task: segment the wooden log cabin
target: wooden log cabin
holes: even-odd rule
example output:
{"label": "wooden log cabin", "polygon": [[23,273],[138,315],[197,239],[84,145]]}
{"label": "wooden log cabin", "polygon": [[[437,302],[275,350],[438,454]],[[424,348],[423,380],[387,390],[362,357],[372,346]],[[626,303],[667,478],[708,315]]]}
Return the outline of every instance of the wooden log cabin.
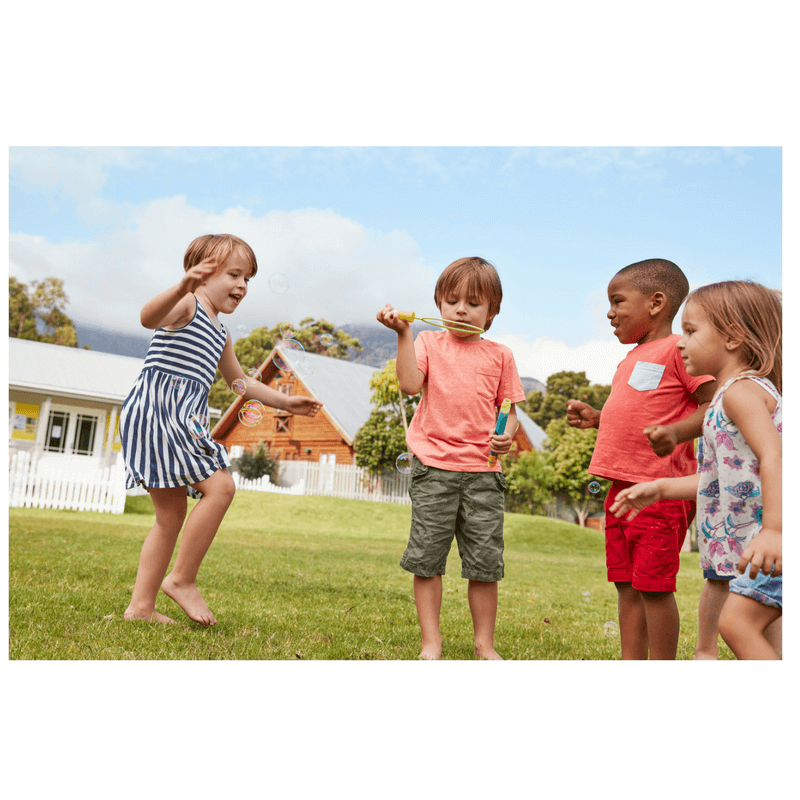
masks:
{"label": "wooden log cabin", "polygon": [[[266,406],[261,422],[252,428],[244,425],[238,417],[245,400],[239,397],[228,407],[211,433],[213,438],[224,445],[234,459],[263,441],[280,460],[355,464],[354,440],[358,431],[367,421],[372,411],[370,380],[378,368],[316,354],[295,352],[276,347],[259,368],[262,381],[277,391],[313,397],[323,403],[323,409],[313,418],[294,415]],[[525,413],[518,409],[520,424],[515,436],[518,451],[540,449],[546,434]],[[274,359],[277,354],[279,362],[292,366],[291,372],[280,370]]]}

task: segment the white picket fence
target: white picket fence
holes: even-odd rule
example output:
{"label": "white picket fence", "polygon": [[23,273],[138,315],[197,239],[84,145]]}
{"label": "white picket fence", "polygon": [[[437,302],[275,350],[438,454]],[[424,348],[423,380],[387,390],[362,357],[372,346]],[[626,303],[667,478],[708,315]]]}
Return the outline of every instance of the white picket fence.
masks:
{"label": "white picket fence", "polygon": [[36,457],[27,452],[22,451],[11,454],[9,458],[9,507],[44,508],[97,511],[121,514],[124,510],[126,496],[124,470],[121,460],[111,467],[81,472],[67,468],[58,470],[51,465],[42,465]]}
{"label": "white picket fence", "polygon": [[301,495],[318,495],[342,498],[402,504],[410,504],[408,489],[410,476],[398,472],[388,473],[373,479],[365,469],[353,465],[287,461],[282,463],[278,480],[291,485],[283,486],[272,484],[267,476],[254,481],[245,480],[234,471],[234,480],[238,489]]}

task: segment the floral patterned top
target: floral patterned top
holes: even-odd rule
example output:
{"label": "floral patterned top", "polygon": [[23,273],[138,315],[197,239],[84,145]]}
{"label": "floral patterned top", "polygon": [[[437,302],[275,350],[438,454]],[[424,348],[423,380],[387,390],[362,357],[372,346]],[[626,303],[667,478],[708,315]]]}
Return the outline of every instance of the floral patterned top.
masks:
{"label": "floral patterned top", "polygon": [[722,402],[725,391],[738,379],[754,380],[778,401],[771,417],[782,437],[782,397],[769,379],[744,373],[733,378],[716,392],[706,412],[698,454],[700,476],[697,499],[697,513],[700,565],[703,570],[712,569],[720,576],[738,576],[737,566],[742,553],[754,536],[761,531],[762,507],[761,484],[758,460],[733,421],[725,415]]}

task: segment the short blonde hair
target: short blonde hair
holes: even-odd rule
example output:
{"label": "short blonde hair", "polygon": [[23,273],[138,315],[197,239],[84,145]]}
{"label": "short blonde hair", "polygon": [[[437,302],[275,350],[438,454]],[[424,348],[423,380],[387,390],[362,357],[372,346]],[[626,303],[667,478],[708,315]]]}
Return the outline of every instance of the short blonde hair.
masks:
{"label": "short blonde hair", "polygon": [[499,311],[502,299],[502,285],[496,269],[493,264],[480,257],[466,257],[457,260],[448,265],[437,280],[434,296],[435,305],[439,308],[445,296],[456,289],[465,281],[468,295],[486,301],[488,305],[488,314],[484,330],[488,330],[493,319]]}
{"label": "short blonde hair", "polygon": [[691,293],[687,299],[687,303],[696,303],[716,330],[723,336],[742,340],[743,354],[749,368],[757,375],[769,378],[782,395],[782,303],[781,294],[753,281],[745,280],[722,282],[703,286]]}
{"label": "short blonde hair", "polygon": [[251,247],[239,237],[229,234],[206,234],[193,240],[187,249],[184,258],[184,267],[185,271],[209,257],[214,256],[219,257],[223,265],[235,250],[239,250],[247,263],[251,272],[250,277],[254,277],[257,272],[257,263],[255,255]]}

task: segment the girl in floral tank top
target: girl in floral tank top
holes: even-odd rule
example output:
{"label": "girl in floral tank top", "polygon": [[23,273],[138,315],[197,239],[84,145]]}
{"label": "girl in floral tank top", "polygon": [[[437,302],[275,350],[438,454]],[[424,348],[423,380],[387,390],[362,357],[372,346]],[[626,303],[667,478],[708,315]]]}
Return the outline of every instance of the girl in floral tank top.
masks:
{"label": "girl in floral tank top", "polygon": [[641,509],[661,499],[696,499],[700,562],[706,581],[700,598],[698,643],[694,658],[716,658],[719,633],[738,659],[777,659],[781,658],[782,568],[782,308],[780,294],[750,281],[731,281],[703,287],[688,296],[682,320],[683,335],[677,344],[689,375],[712,374],[719,387],[706,412],[699,448],[699,472],[695,475],[638,484],[619,493],[611,510],[616,516],[632,518]]}

